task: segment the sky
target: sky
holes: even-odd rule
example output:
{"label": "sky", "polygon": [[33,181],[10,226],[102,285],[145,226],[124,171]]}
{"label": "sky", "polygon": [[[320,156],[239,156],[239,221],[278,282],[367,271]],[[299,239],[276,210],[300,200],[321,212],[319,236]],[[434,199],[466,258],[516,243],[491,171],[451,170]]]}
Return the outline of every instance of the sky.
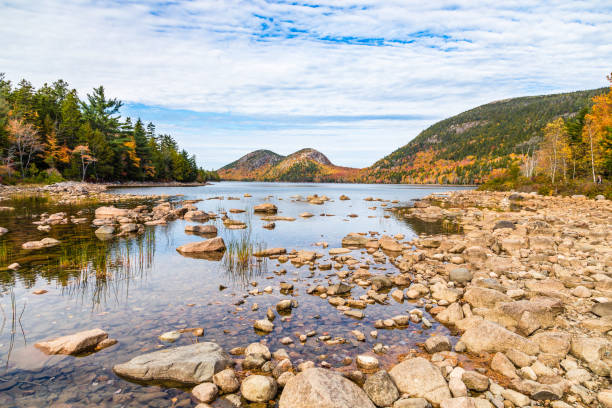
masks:
{"label": "sky", "polygon": [[365,167],[405,144],[432,123],[488,102],[513,97],[605,87],[606,77],[612,70],[612,1],[559,1],[507,0],[503,1],[323,0],[302,1],[262,0],[133,0],[0,0],[0,71],[15,82],[24,77],[37,86],[63,78],[84,97],[93,87],[104,85],[108,94],[125,102],[122,114],[156,123],[159,132],[172,134],[182,147],[197,155],[198,163],[208,169],[220,167],[255,149],[269,149],[285,155],[307,146],[320,150],[339,166]]}

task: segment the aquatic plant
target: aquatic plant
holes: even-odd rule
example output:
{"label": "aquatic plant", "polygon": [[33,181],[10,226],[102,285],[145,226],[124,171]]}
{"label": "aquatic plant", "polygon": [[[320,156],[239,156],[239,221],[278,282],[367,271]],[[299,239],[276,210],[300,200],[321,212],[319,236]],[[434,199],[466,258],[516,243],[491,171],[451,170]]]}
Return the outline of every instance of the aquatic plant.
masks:
{"label": "aquatic plant", "polygon": [[247,225],[247,229],[229,231],[229,236],[226,240],[226,250],[223,259],[223,265],[231,280],[245,284],[254,276],[258,276],[262,274],[266,266],[266,260],[254,257],[254,253],[265,250],[265,244],[253,237],[252,232],[251,218],[250,214],[245,221]]}

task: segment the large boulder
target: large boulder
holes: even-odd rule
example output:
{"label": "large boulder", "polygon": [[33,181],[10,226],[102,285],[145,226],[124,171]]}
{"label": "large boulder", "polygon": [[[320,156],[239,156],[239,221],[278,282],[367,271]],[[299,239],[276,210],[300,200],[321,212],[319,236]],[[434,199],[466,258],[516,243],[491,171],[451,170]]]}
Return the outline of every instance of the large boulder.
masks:
{"label": "large boulder", "polygon": [[512,332],[497,324],[489,321],[484,320],[475,324],[466,330],[461,339],[469,351],[476,353],[487,352],[492,353],[501,352],[505,352],[509,350],[517,350],[530,355],[535,355],[539,353],[539,346],[534,342],[517,334]]}
{"label": "large boulder", "polygon": [[108,338],[108,334],[104,331],[98,328],[89,330],[57,338],[52,340],[42,341],[35,344],[35,346],[46,354],[56,354],[77,355],[95,349],[99,343]]}
{"label": "large boulder", "polygon": [[355,384],[341,375],[330,370],[319,368],[311,368],[302,372],[288,381],[284,388],[279,401],[279,408],[310,408],[314,407],[321,408],[376,408],[364,391]]}
{"label": "large boulder", "polygon": [[186,346],[164,349],[136,357],[125,363],[115,365],[112,370],[120,376],[139,381],[172,381],[187,384],[199,384],[203,382],[210,382],[216,373],[232,366],[233,362],[229,355],[216,343],[204,342]]}
{"label": "large boulder", "polygon": [[442,401],[452,397],[447,384],[439,369],[427,360],[421,357],[408,359],[393,367],[389,373],[394,382],[401,393],[413,397],[420,397],[425,399],[435,406],[439,406]]}

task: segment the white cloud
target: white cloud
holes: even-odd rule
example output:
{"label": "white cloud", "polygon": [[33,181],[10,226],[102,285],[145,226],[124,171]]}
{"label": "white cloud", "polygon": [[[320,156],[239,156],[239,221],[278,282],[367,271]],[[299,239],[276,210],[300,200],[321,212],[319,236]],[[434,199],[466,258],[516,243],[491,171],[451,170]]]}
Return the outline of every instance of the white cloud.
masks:
{"label": "white cloud", "polygon": [[[595,1],[538,2],[519,0],[493,3],[486,1],[329,0],[289,2],[266,0],[181,1],[163,2],[144,0],[139,1],[51,0],[32,2],[0,0],[0,36],[3,40],[0,67],[12,79],[26,78],[39,85],[62,77],[83,93],[102,83],[110,94],[126,101],[174,109],[186,109],[201,112],[227,112],[253,115],[426,115],[443,118],[485,102],[519,95],[590,88],[603,86],[612,60],[612,6]],[[298,129],[259,133],[255,144],[263,146],[277,139],[291,146],[305,146],[321,137],[323,151],[343,151],[338,160],[341,164],[366,165],[414,137],[424,122],[377,121],[368,124],[342,123],[332,127],[312,126],[317,138]],[[178,131],[179,140],[199,153],[195,136]],[[204,128],[202,133],[214,133],[228,141],[244,142],[229,132],[208,132]],[[358,153],[371,146],[374,136],[378,139],[370,160]]]}

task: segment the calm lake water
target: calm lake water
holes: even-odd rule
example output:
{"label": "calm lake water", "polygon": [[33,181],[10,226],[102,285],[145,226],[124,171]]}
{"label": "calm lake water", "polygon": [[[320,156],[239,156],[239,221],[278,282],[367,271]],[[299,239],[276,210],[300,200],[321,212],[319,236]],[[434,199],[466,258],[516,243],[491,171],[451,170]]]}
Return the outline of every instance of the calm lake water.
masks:
{"label": "calm lake water", "polygon": [[[253,261],[245,268],[232,267],[225,258],[219,261],[186,258],[175,251],[179,245],[204,239],[184,232],[184,226],[193,222],[178,220],[163,226],[148,226],[144,235],[102,242],[95,237],[91,223],[94,207],[66,207],[51,205],[42,200],[20,200],[1,204],[16,207],[16,211],[0,213],[0,225],[10,230],[0,240],[0,265],[5,266],[16,261],[22,265],[18,271],[0,270],[0,304],[2,308],[0,338],[0,407],[83,406],[195,406],[186,390],[136,384],[119,378],[112,373],[112,365],[159,348],[186,345],[198,341],[216,341],[227,350],[265,339],[272,350],[284,348],[289,351],[294,364],[310,359],[340,367],[343,359],[371,349],[377,341],[392,348],[381,360],[390,365],[397,355],[406,352],[429,335],[417,324],[403,330],[379,330],[379,338],[357,343],[349,332],[356,329],[369,334],[375,320],[405,314],[416,306],[391,300],[388,305],[369,305],[362,320],[346,317],[323,299],[305,293],[308,286],[339,281],[334,271],[310,270],[306,265],[296,269],[290,262],[280,264],[275,260]],[[441,232],[441,225],[403,218],[385,208],[411,206],[411,200],[430,194],[454,190],[458,187],[420,187],[401,185],[374,185],[223,182],[204,187],[116,189],[121,193],[182,195],[171,200],[204,199],[195,205],[200,209],[217,213],[235,208],[247,212],[228,216],[247,222],[247,230],[226,230],[220,220],[213,220],[226,244],[246,238],[256,246],[326,251],[312,244],[325,240],[331,248],[341,247],[341,240],[347,233],[375,231],[391,235],[404,234],[408,241],[416,235]],[[106,330],[119,344],[84,357],[46,356],[33,347],[35,342],[97,327]],[[267,308],[286,298],[296,299],[300,305],[290,315],[276,319],[274,332],[262,337],[252,330],[253,321],[264,318]],[[47,233],[38,231],[33,223],[42,212],[54,213],[60,211],[89,219],[83,224],[56,225]],[[270,201],[279,207],[279,215],[297,218],[294,222],[278,221],[274,230],[261,228],[266,223],[253,213],[252,206]],[[205,333],[200,339],[186,333],[172,345],[157,339],[162,333],[187,327],[204,327]],[[61,246],[38,251],[23,251],[20,244],[47,236],[62,240]],[[334,200],[321,205],[314,205],[291,197],[323,194]],[[329,346],[316,339],[323,334],[348,339],[346,344]],[[372,265],[371,273],[398,273],[392,264]],[[274,286],[273,293],[246,297],[256,281],[258,289]],[[305,333],[312,330],[318,333],[304,344],[297,342],[296,333]],[[291,282],[295,288],[292,294],[280,294],[279,283]],[[152,201],[119,204],[120,206],[155,205]],[[284,347],[279,341],[286,336],[293,338],[295,343]],[[357,299],[366,290],[355,286],[351,295]],[[368,196],[399,203],[373,201],[363,201]],[[360,260],[365,251],[352,251],[351,255]],[[301,212],[313,212],[312,218],[299,218]],[[341,193],[349,196],[351,200],[339,201]],[[448,331],[443,327],[435,325],[431,330]],[[41,295],[32,294],[38,290],[47,290]],[[258,303],[258,310],[251,310],[254,303]]]}

